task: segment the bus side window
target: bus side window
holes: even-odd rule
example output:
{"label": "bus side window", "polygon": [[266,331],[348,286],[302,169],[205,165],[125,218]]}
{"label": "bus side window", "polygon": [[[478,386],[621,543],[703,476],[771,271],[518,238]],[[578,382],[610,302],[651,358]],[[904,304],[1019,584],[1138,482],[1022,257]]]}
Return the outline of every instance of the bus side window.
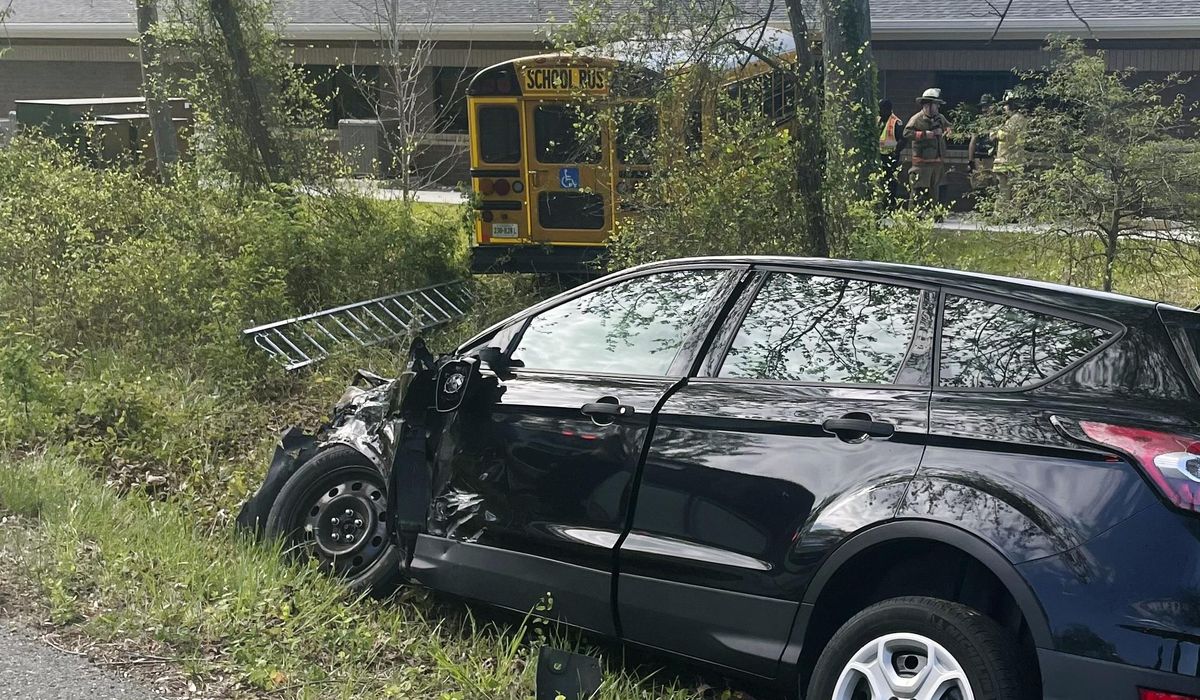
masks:
{"label": "bus side window", "polygon": [[796,78],[787,72],[771,71],[731,83],[726,89],[729,100],[727,108],[740,110],[742,114],[757,115],[777,123],[789,120],[794,116],[796,108]]}
{"label": "bus side window", "polygon": [[507,164],[519,163],[521,159],[521,147],[519,113],[515,106],[494,106],[484,105],[479,108],[478,117],[480,158],[484,163]]}
{"label": "bus side window", "polygon": [[795,76],[788,72],[778,71],[771,71],[770,76],[771,89],[769,98],[764,99],[763,110],[769,117],[777,122],[785,121],[794,117],[796,112],[797,84]]}
{"label": "bus side window", "polygon": [[616,123],[617,159],[619,163],[633,165],[646,165],[651,163],[654,141],[658,133],[659,117],[654,105],[631,103],[618,106]]}

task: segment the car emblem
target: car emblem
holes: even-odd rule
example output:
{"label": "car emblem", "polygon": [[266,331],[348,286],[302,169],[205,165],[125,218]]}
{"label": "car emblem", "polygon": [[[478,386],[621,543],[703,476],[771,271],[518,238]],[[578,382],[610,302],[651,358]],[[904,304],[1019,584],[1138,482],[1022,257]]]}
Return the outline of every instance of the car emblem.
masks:
{"label": "car emblem", "polygon": [[466,379],[465,375],[461,373],[454,373],[447,377],[443,385],[443,393],[452,394],[458,393],[462,389]]}

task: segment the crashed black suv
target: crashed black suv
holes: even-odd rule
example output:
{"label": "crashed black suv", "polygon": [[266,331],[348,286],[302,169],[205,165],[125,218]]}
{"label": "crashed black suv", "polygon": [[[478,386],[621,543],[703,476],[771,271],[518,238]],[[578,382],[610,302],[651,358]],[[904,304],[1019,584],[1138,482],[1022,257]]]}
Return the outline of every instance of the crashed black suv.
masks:
{"label": "crashed black suv", "polygon": [[764,679],[813,700],[1186,700],[1200,693],[1200,314],[1154,302],[1042,283],[909,266],[783,258],[714,258],[675,261],[623,271],[539,303],[438,359],[416,345],[411,370],[395,381],[364,375],[366,386],[351,389],[319,436],[285,433],[266,483],[242,512],[242,523],[287,539],[357,586],[384,589],[400,579],[516,611],[528,611],[549,592],[562,619],[587,630]]}

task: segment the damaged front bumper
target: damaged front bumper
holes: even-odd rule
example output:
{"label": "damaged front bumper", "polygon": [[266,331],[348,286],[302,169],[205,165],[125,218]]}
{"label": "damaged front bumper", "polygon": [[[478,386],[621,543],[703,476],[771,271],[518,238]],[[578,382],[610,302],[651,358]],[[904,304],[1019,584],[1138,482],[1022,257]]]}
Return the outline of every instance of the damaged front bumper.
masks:
{"label": "damaged front bumper", "polygon": [[406,428],[421,424],[420,437],[424,436],[422,415],[423,406],[418,410],[406,410],[405,401],[410,395],[410,388],[421,379],[432,380],[432,369],[406,371],[397,379],[389,379],[360,369],[333,409],[331,419],[314,434],[306,433],[297,426],[288,427],[280,436],[264,481],[254,495],[244,503],[236,519],[237,525],[260,537],[272,506],[284,485],[299,468],[323,449],[333,445],[347,445],[363,455],[389,482],[394,478],[396,455]]}

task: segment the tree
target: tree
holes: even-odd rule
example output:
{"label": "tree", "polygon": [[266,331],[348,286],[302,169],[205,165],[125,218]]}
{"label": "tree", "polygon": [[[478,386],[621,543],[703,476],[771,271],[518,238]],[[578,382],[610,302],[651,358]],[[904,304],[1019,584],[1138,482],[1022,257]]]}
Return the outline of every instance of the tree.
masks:
{"label": "tree", "polygon": [[275,4],[266,0],[157,0],[164,17],[153,33],[158,43],[159,60],[166,56],[177,57],[187,70],[159,70],[157,75],[169,79],[166,89],[189,100],[195,111],[194,156],[229,174],[238,184],[253,185],[296,180],[315,182],[334,172],[318,131],[323,108],[281,37],[283,23]]}
{"label": "tree", "polygon": [[870,174],[876,169],[879,131],[877,112],[877,74],[870,42],[871,28],[869,0],[820,0],[823,23],[822,54],[828,107],[838,113],[837,124],[843,150],[850,155],[849,163],[858,170],[858,188],[864,193],[870,188]]}
{"label": "tree", "polygon": [[170,106],[166,99],[165,84],[157,72],[162,66],[154,30],[158,22],[157,0],[136,0],[136,10],[139,39],[139,55],[142,73],[142,88],[150,120],[155,153],[155,162],[160,177],[165,183],[170,181],[172,169],[178,161],[178,150],[174,125]]}
{"label": "tree", "polygon": [[[433,71],[435,67],[434,52],[437,45],[433,29],[441,8],[438,0],[426,0],[416,4],[399,0],[360,0],[358,4],[364,15],[373,19],[372,30],[377,33],[380,48],[379,81],[373,76],[356,73],[356,81],[382,125],[383,139],[403,198],[407,201],[421,188],[440,181],[454,165],[457,156],[447,148],[441,157],[435,157],[435,136],[446,133],[453,110],[461,106],[448,101],[439,104],[436,98]],[[465,66],[450,76],[457,88],[462,88],[471,76]],[[453,94],[462,94],[462,90],[454,89]]]}
{"label": "tree", "polygon": [[209,0],[209,8],[223,38],[225,47],[229,55],[234,74],[237,91],[243,107],[239,112],[244,130],[259,155],[261,166],[268,181],[278,181],[281,175],[280,161],[270,130],[267,113],[264,81],[256,79],[237,7],[234,0]]}
{"label": "tree", "polygon": [[795,167],[797,190],[803,204],[809,240],[810,254],[821,257],[829,257],[831,249],[828,231],[828,220],[823,197],[824,183],[823,169],[817,165],[825,163],[825,144],[819,127],[823,101],[817,81],[818,70],[810,48],[811,43],[802,0],[785,0],[790,29],[797,46],[795,69],[797,84],[797,109],[799,114],[807,115],[809,121],[805,127],[794,129],[790,136],[796,146]]}
{"label": "tree", "polygon": [[1185,80],[1173,76],[1161,81],[1141,81],[1132,70],[1107,71],[1104,51],[1088,52],[1080,40],[1052,39],[1047,48],[1053,55],[1048,73],[1025,75],[1025,115],[1007,118],[1005,135],[1016,148],[1002,185],[981,205],[995,220],[1031,222],[1039,246],[1062,246],[1075,274],[1086,277],[1097,273],[1104,290],[1112,290],[1119,260],[1156,275],[1167,272],[1163,265],[1194,263],[1200,246],[1200,142],[1195,135],[1200,128],[1193,105],[1188,105],[1176,90]]}
{"label": "tree", "polygon": [[[857,47],[843,63],[872,76],[867,90],[847,79],[826,81],[810,35],[810,19],[821,16],[814,0],[694,0],[685,4],[644,0],[640,9],[621,4],[622,13],[602,0],[577,8],[572,22],[554,38],[561,50],[620,59],[635,72],[645,67],[661,77],[649,84],[646,102],[661,128],[649,135],[651,157],[646,175],[618,190],[622,208],[638,212],[620,219],[610,243],[611,264],[624,265],[669,257],[710,254],[795,254],[914,259],[932,228],[928,215],[901,210],[881,217],[886,199],[885,184],[873,164],[877,156],[876,108],[866,22],[857,16],[858,38],[840,39],[838,46]],[[619,143],[629,131],[631,108],[621,95],[595,99],[602,130],[611,127]],[[868,10],[865,0],[844,0],[863,12]],[[790,34],[777,28],[785,8]],[[613,84],[636,85],[635,76],[624,76]],[[848,128],[853,146],[842,140]],[[851,24],[846,18],[830,25]]]}

